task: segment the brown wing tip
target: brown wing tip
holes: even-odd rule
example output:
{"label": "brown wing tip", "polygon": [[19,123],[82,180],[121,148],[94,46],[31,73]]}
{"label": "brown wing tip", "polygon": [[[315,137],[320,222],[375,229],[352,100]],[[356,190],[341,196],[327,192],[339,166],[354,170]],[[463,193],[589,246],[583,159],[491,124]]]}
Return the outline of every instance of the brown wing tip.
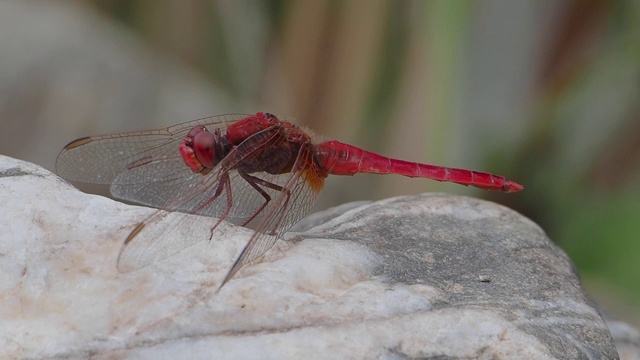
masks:
{"label": "brown wing tip", "polygon": [[86,144],[91,142],[92,141],[91,137],[84,137],[75,140],[71,142],[64,147],[64,150],[70,150],[75,148]]}
{"label": "brown wing tip", "polygon": [[136,226],[125,240],[123,246],[125,246],[130,242],[131,242],[134,237],[145,227],[145,223],[140,223],[140,224]]}
{"label": "brown wing tip", "polygon": [[222,288],[235,274],[239,269],[233,269],[235,268],[235,264],[233,268],[229,271],[225,277],[219,285],[215,292],[215,293],[219,293],[219,292]]}
{"label": "brown wing tip", "polygon": [[145,227],[145,223],[141,223],[136,226],[132,232],[128,235],[120,249],[116,266],[117,270],[121,273],[126,273],[130,272],[139,268],[129,263],[123,261],[123,254],[127,246],[135,237]]}

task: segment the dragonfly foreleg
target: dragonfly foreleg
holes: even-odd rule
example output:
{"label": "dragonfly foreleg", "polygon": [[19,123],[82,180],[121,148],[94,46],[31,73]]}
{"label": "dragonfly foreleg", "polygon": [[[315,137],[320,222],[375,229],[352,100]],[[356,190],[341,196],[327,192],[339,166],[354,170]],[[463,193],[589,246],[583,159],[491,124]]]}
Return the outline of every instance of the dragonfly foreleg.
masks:
{"label": "dragonfly foreleg", "polygon": [[209,198],[200,205],[193,213],[198,213],[209,205],[218,198],[219,198],[223,190],[225,190],[226,200],[227,206],[224,212],[220,216],[215,224],[210,231],[210,240],[212,239],[214,230],[218,227],[221,222],[226,218],[229,213],[231,209],[233,204],[230,184],[230,180],[228,172],[221,173],[221,175],[215,192],[213,196]]}

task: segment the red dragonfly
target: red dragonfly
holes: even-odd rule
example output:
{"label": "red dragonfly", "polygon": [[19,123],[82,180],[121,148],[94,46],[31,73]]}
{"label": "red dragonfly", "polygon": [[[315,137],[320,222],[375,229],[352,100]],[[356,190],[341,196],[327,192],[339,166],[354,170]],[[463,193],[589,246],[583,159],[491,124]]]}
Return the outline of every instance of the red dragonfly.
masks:
{"label": "red dragonfly", "polygon": [[[280,237],[306,214],[316,201],[328,175],[353,175],[357,173],[391,174],[432,179],[506,192],[520,191],[524,187],[503,177],[483,172],[443,167],[388,158],[338,141],[315,142],[302,128],[266,112],[253,115],[224,115],[205,118],[161,129],[80,138],[66,145],[57,158],[56,169],[61,176],[71,181],[109,185],[114,197],[135,202],[160,209],[138,225],[125,240],[118,258],[118,271],[128,272],[169,256],[200,241],[212,238],[214,230],[224,219],[238,222],[244,226],[254,221],[255,232],[221,283],[220,288],[245,265],[265,253]],[[190,236],[176,236],[181,231]]]}

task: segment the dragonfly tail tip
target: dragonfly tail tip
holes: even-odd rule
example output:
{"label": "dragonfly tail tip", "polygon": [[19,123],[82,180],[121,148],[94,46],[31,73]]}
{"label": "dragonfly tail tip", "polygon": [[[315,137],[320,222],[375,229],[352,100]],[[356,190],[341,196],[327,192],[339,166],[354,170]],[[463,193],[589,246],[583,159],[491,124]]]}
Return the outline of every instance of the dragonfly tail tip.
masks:
{"label": "dragonfly tail tip", "polygon": [[509,181],[507,189],[507,192],[516,192],[520,191],[524,189],[524,186],[515,182]]}

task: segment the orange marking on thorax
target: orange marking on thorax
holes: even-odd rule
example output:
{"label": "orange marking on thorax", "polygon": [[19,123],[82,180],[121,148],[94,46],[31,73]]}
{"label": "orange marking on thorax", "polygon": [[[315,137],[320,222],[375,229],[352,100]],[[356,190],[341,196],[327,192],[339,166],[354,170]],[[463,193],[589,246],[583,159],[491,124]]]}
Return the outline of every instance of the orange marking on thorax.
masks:
{"label": "orange marking on thorax", "polygon": [[317,194],[322,190],[326,176],[321,176],[318,172],[315,165],[304,170],[303,169],[303,174],[306,184],[310,187],[313,192]]}

